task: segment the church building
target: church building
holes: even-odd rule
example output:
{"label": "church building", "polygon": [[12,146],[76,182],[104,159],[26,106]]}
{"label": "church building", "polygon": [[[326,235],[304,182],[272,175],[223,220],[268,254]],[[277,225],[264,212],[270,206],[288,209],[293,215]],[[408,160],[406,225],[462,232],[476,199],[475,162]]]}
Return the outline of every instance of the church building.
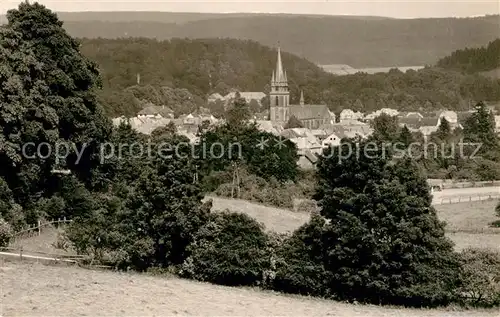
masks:
{"label": "church building", "polygon": [[278,50],[276,68],[272,73],[270,97],[270,121],[274,124],[284,126],[288,121],[291,116],[295,116],[302,124],[304,128],[313,129],[318,129],[320,126],[333,123],[335,119],[330,112],[326,105],[310,105],[304,104],[304,99],[302,91],[299,105],[290,105],[290,96],[286,71],[283,67],[281,58],[280,47]]}

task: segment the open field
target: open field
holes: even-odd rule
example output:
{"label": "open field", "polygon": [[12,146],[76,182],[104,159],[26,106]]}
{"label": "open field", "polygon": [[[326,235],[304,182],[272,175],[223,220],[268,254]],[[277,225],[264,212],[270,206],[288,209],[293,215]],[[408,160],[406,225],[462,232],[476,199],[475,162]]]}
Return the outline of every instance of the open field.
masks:
{"label": "open field", "polygon": [[[500,228],[490,228],[489,224],[493,221],[497,220],[493,211],[498,201],[494,200],[487,201],[467,202],[463,203],[453,204],[435,205],[439,218],[447,222],[447,226],[448,236],[455,242],[457,251],[467,247],[488,248],[494,249],[500,251]],[[252,203],[247,201],[213,197],[213,210],[221,210],[228,209],[235,212],[245,213],[263,223],[268,230],[279,232],[290,232],[298,228],[299,226],[308,221],[309,215],[304,213],[294,212],[290,210],[270,207]]]}
{"label": "open field", "polygon": [[4,261],[0,260],[0,288],[2,301],[0,305],[0,315],[5,316],[151,316],[193,315],[214,316],[271,316],[284,315],[304,316],[381,317],[393,317],[406,316],[411,317],[498,316],[498,311],[487,310],[473,311],[433,310],[422,310],[382,307],[366,305],[353,305],[331,301],[286,295],[246,288],[232,288],[169,277],[155,277],[142,274],[95,271],[74,267],[45,266],[41,264],[32,264]]}

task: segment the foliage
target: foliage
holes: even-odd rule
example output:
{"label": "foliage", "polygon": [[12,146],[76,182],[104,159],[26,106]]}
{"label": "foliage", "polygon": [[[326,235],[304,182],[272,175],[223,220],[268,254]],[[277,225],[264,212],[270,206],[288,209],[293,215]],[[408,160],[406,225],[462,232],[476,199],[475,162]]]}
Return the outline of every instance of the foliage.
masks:
{"label": "foliage", "polygon": [[287,123],[285,124],[284,128],[286,129],[299,128],[303,128],[302,122],[299,120],[293,115],[289,118],[289,119]]}
{"label": "foliage", "polygon": [[244,167],[251,173],[268,180],[274,178],[280,181],[293,180],[297,177],[298,169],[296,162],[298,158],[296,145],[286,138],[280,139],[270,133],[261,131],[257,128],[256,124],[250,123],[245,124],[243,123],[236,124],[226,123],[226,124],[213,127],[205,131],[200,137],[201,141],[196,148],[196,157],[201,158],[198,163],[204,175],[208,175],[211,171],[223,171],[229,168],[237,168]]}
{"label": "foliage", "polygon": [[475,306],[490,307],[500,305],[500,253],[481,249],[467,249],[461,252],[462,271],[462,277],[463,285],[460,292],[464,295],[464,303]]}
{"label": "foliage", "polygon": [[314,191],[315,185],[315,181],[314,177],[300,173],[296,181],[283,183],[279,182],[274,179],[266,180],[250,173],[244,169],[239,169],[239,184],[236,183],[230,170],[223,172],[214,172],[204,178],[205,188],[210,188],[217,195],[225,197],[237,198],[282,208],[294,209],[294,199],[306,198],[306,199],[311,197]]}
{"label": "foliage", "polygon": [[[7,14],[8,23],[6,28],[18,34],[20,40],[32,49],[31,63],[38,63],[36,70],[38,77],[43,76],[43,81],[35,81],[37,89],[44,92],[32,105],[40,115],[35,115],[31,109],[32,116],[43,118],[49,122],[51,142],[58,138],[75,147],[66,158],[66,162],[61,162],[60,166],[67,166],[73,170],[80,179],[90,186],[92,179],[91,169],[98,165],[98,144],[106,139],[111,130],[111,121],[104,116],[103,110],[97,102],[97,90],[101,84],[97,64],[84,57],[80,52],[80,43],[67,34],[56,14],[38,3],[31,4],[24,2],[19,5],[18,9],[9,10]],[[58,128],[58,134],[52,133],[53,127]],[[39,130],[43,125],[36,125]],[[40,104],[44,107],[39,111]],[[47,173],[42,168],[41,173]],[[82,155],[78,158],[80,151]]]}
{"label": "foliage", "polygon": [[6,221],[2,218],[0,216],[0,248],[6,247],[10,244],[9,243],[13,236],[13,231],[11,225]]}
{"label": "foliage", "polygon": [[324,252],[326,249],[324,237],[327,224],[324,218],[317,214],[313,214],[310,221],[302,226],[294,232],[292,236],[282,242],[276,253],[275,266],[275,276],[271,287],[282,292],[316,296],[327,296],[331,295],[332,287],[330,283],[331,279],[331,273],[323,266]]}
{"label": "foliage", "polygon": [[237,126],[241,124],[245,124],[249,120],[251,116],[250,109],[244,98],[241,98],[237,92],[235,99],[231,101],[229,108],[226,112],[225,118],[227,123],[233,126]]}
{"label": "foliage", "polygon": [[500,67],[500,59],[497,57],[500,56],[500,38],[493,41],[490,41],[486,47],[483,46],[478,48],[467,48],[454,51],[450,55],[440,59],[437,64],[440,67],[461,70],[471,73],[491,70]]}
{"label": "foliage", "polygon": [[[118,39],[83,39],[81,49],[86,56],[99,64],[103,78],[103,88],[100,97],[107,114],[114,117],[122,115],[134,116],[148,101],[158,106],[166,104],[178,114],[186,114],[206,104],[207,96],[215,92],[225,95],[232,90],[269,92],[269,81],[276,62],[276,51],[256,42],[231,39],[173,39],[161,41],[153,39],[122,38]],[[298,104],[301,90],[309,97],[308,102],[312,104],[325,103],[334,113],[349,108],[357,111],[370,112],[385,107],[408,111],[432,110],[444,108],[451,110],[468,110],[470,100],[500,100],[500,82],[482,76],[468,75],[432,67],[404,73],[395,69],[387,73],[368,74],[364,73],[342,76],[334,76],[323,71],[315,64],[297,56],[282,51],[282,59],[288,78],[295,82],[290,87],[291,103]],[[208,106],[219,116],[223,113],[224,102],[216,102]],[[136,73],[141,73],[141,85],[136,85]],[[264,108],[269,105],[269,101],[263,101]],[[275,46],[275,39],[268,45]]]}
{"label": "foliage", "polygon": [[196,234],[193,241],[188,248],[189,255],[182,267],[182,275],[203,281],[213,282],[217,284],[234,286],[239,285],[256,285],[262,281],[263,272],[269,267],[269,255],[267,249],[268,239],[261,225],[247,215],[227,211],[214,215]]}
{"label": "foliage", "polygon": [[[110,192],[98,195],[91,206],[87,207],[85,213],[75,216],[69,235],[79,252],[90,254],[101,260],[123,268],[129,266],[141,270],[154,266],[165,267],[182,263],[187,255],[186,248],[192,240],[195,233],[207,220],[211,204],[201,204],[202,195],[199,187],[194,181],[194,166],[188,153],[189,149],[179,147],[179,155],[175,155],[151,158],[150,162],[143,167],[139,176],[136,180],[129,182],[122,181],[116,182]],[[167,140],[172,146],[188,140],[181,137],[174,136]]]}
{"label": "foliage", "polygon": [[402,304],[413,306],[430,306],[447,304],[454,299],[454,291],[459,283],[457,272],[459,265],[453,250],[453,245],[444,235],[444,224],[438,220],[435,209],[431,205],[431,198],[426,180],[415,163],[407,159],[391,161],[390,152],[385,150],[380,142],[371,155],[347,155],[348,148],[359,146],[362,150],[369,140],[356,145],[354,141],[346,141],[342,146],[327,150],[332,151],[319,161],[318,171],[320,181],[315,198],[319,200],[322,215],[331,222],[326,235],[331,243],[325,243],[326,248],[323,262],[327,270],[332,274],[331,285],[335,285],[335,294],[341,298],[358,300],[376,303]]}
{"label": "foliage", "polygon": [[485,158],[495,159],[499,159],[498,150],[499,152],[499,141],[495,131],[495,120],[492,112],[489,111],[484,103],[480,102],[475,106],[475,111],[466,121],[464,125],[463,136],[464,134],[464,141],[469,142],[482,144],[479,154],[485,155]]}
{"label": "foliage", "polygon": [[14,229],[20,229],[26,222],[25,215],[20,205],[16,204],[14,200],[13,194],[8,185],[1,177],[0,180],[0,218],[12,225]]}
{"label": "foliage", "polygon": [[376,117],[371,124],[373,129],[373,133],[372,135],[374,139],[381,141],[391,142],[396,141],[398,134],[399,128],[398,124],[398,120],[396,116],[392,116],[382,113],[381,115]]}
{"label": "foliage", "polygon": [[54,158],[51,154],[46,160],[39,157],[47,155],[47,149],[41,148],[40,155],[36,155],[38,145],[44,142],[53,147],[59,139],[58,127],[59,121],[54,109],[46,104],[48,88],[42,68],[42,63],[38,61],[31,44],[23,39],[21,33],[7,27],[1,27],[0,32],[0,59],[4,61],[0,75],[0,82],[3,87],[0,92],[0,125],[1,129],[0,138],[0,163],[5,167],[1,169],[0,175],[13,191],[14,198],[25,207],[37,199],[42,193],[44,189],[44,184],[54,163]]}
{"label": "foliage", "polygon": [[397,141],[402,143],[405,147],[406,148],[408,148],[410,144],[414,143],[416,138],[413,135],[406,125],[401,128]]}
{"label": "foliage", "polygon": [[[480,46],[498,37],[499,22],[498,15],[493,15],[469,18],[396,19],[368,16],[338,16],[324,15],[320,16],[302,15],[256,14],[229,13],[225,14],[203,14],[195,15],[187,13],[180,17],[180,13],[158,12],[145,12],[139,16],[131,12],[99,12],[85,13],[64,14],[66,27],[71,34],[78,37],[93,38],[124,38],[123,30],[127,30],[126,36],[134,37],[163,39],[180,38],[242,38],[254,40],[269,46],[275,46],[278,34],[282,49],[302,55],[321,64],[346,64],[355,67],[369,67],[397,65],[421,65],[432,64],[441,57],[459,48]],[[345,43],[342,50],[338,49],[338,43]]]}

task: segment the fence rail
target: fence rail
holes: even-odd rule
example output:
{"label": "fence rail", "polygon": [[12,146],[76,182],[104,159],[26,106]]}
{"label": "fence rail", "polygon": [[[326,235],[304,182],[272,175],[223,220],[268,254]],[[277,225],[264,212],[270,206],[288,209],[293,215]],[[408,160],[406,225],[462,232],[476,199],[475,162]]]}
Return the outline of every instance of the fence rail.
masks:
{"label": "fence rail", "polygon": [[500,194],[484,194],[480,195],[469,195],[465,196],[465,195],[446,197],[439,197],[433,200],[433,204],[436,205],[447,204],[462,203],[466,202],[483,201],[491,200],[500,199]]}
{"label": "fence rail", "polygon": [[32,225],[28,225],[28,226],[16,232],[14,232],[14,239],[32,237],[30,236],[40,235],[42,231],[42,228],[49,226],[55,225],[57,226],[61,224],[64,224],[72,222],[72,220],[69,220],[64,217],[56,220],[52,220],[46,221],[42,220],[38,220],[37,224]]}
{"label": "fence rail", "polygon": [[463,181],[459,182],[446,180],[430,179],[428,179],[429,184],[437,186],[437,185],[441,185],[443,189],[450,189],[469,188],[492,187],[499,187],[500,185],[500,180],[492,181],[477,181],[479,182]]}

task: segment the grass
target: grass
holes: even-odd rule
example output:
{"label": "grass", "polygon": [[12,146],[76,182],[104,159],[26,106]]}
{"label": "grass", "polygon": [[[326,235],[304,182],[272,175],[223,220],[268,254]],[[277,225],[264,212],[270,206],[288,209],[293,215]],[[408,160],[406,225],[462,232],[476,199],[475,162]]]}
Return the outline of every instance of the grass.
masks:
{"label": "grass", "polygon": [[498,316],[498,311],[486,310],[465,311],[461,310],[445,309],[424,310],[384,307],[368,305],[355,305],[313,298],[287,295],[247,288],[232,288],[176,278],[133,273],[124,273],[88,270],[76,267],[45,266],[37,263],[3,262],[0,258],[0,289],[2,301],[0,305],[0,316],[76,316],[80,315],[95,316],[165,316],[182,315],[215,316],[309,316],[378,317],[453,317]]}
{"label": "grass", "polygon": [[16,252],[22,248],[24,254],[38,255],[45,254],[68,255],[75,255],[76,253],[72,250],[63,250],[59,249],[54,246],[55,242],[58,240],[59,234],[63,232],[63,230],[52,227],[46,227],[42,229],[41,235],[34,235],[30,237],[20,238],[13,241],[9,246],[12,250],[9,251]]}
{"label": "grass", "polygon": [[[435,316],[452,317],[499,316],[497,310],[456,310],[452,308],[427,310],[372,306],[373,305],[355,305],[320,299],[288,295],[248,288],[233,288],[164,276],[153,276],[144,274],[88,270],[76,267],[56,266],[45,266],[39,263],[13,262],[0,259],[0,316],[72,316],[76,315],[103,316],[199,315],[236,316],[275,315],[323,315],[353,317],[394,317],[398,316],[420,317]],[[440,218],[448,223],[447,234],[457,245],[458,250],[469,246],[493,248],[500,248],[500,229],[489,228],[488,224],[496,219],[493,211],[497,201],[476,202],[436,206]],[[246,213],[264,223],[268,229],[281,232],[294,230],[309,219],[309,215],[284,209],[269,207],[245,201],[219,198],[213,198],[213,210],[229,209],[233,211]],[[25,250],[34,250],[61,254],[61,250],[55,249],[53,243],[57,238],[58,232],[55,228],[43,231],[41,236],[36,236],[19,241]]]}
{"label": "grass", "polygon": [[[490,248],[500,251],[500,228],[490,228],[490,223],[498,219],[495,215],[494,211],[497,201],[495,200],[490,200],[486,201],[481,201],[451,204],[435,205],[438,212],[438,217],[442,220],[447,222],[447,235],[455,243],[457,251],[468,247],[485,248]],[[309,220],[309,215],[305,213],[294,212],[290,210],[270,207],[252,203],[247,201],[212,197],[213,201],[213,210],[219,210],[228,209],[235,212],[245,213],[253,217],[265,225],[268,230],[279,232],[289,232],[293,231]]]}

